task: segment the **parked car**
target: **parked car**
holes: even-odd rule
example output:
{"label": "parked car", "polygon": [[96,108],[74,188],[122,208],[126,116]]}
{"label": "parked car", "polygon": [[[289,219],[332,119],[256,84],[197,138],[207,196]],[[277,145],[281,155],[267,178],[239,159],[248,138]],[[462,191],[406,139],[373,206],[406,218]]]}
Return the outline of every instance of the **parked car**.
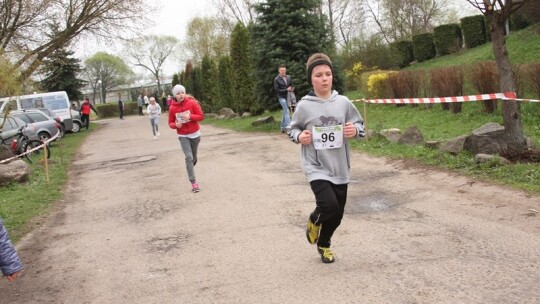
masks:
{"label": "parked car", "polygon": [[39,110],[46,114],[52,118],[56,121],[59,127],[60,133],[60,138],[64,137],[65,133],[66,133],[64,124],[62,122],[62,118],[55,113],[50,110],[46,108],[37,108],[37,110]]}
{"label": "parked car", "polygon": [[30,139],[35,140],[39,138],[33,126],[29,125],[19,118],[13,117],[10,115],[5,118],[2,114],[0,117],[0,126],[2,126],[0,133],[1,142],[6,145],[10,146],[14,143],[12,142],[17,139],[18,130],[22,127],[24,128],[23,131]]}
{"label": "parked car", "polygon": [[38,140],[45,141],[56,135],[60,130],[58,124],[55,120],[44,113],[36,109],[28,109],[26,110],[15,110],[10,112],[11,116],[19,118],[27,123],[32,125],[36,131],[38,135]]}
{"label": "parked car", "polygon": [[73,127],[70,132],[75,133],[79,132],[83,124],[82,123],[81,117],[78,111],[72,110],[71,109],[71,114],[73,121]]}

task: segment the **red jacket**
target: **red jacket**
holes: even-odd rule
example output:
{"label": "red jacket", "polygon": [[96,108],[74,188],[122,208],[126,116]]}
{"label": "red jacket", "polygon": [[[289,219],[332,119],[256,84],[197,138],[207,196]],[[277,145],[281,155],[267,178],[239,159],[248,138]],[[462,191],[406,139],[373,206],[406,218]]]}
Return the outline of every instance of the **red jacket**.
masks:
{"label": "red jacket", "polygon": [[[186,96],[182,102],[177,102],[173,100],[169,109],[169,117],[168,121],[170,128],[177,130],[177,134],[182,135],[192,134],[200,130],[199,121],[204,120],[204,114],[198,102],[194,99]],[[184,112],[190,110],[190,121],[182,124],[180,128],[176,128],[176,114]]]}
{"label": "red jacket", "polygon": [[97,116],[97,112],[96,110],[91,103],[87,100],[85,100],[81,106],[80,110],[79,111],[80,116],[82,114],[89,115],[92,109],[96,114]]}

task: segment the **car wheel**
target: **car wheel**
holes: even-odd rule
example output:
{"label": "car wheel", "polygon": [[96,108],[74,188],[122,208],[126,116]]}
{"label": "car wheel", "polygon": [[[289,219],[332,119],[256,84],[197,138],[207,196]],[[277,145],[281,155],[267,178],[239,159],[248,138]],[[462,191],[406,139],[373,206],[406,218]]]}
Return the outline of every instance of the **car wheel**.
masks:
{"label": "car wheel", "polygon": [[74,133],[76,133],[80,131],[81,125],[79,122],[75,122],[74,121],[73,126],[71,131]]}
{"label": "car wheel", "polygon": [[48,133],[44,132],[40,132],[39,134],[38,132],[38,139],[43,142],[44,142],[51,138],[51,137]]}

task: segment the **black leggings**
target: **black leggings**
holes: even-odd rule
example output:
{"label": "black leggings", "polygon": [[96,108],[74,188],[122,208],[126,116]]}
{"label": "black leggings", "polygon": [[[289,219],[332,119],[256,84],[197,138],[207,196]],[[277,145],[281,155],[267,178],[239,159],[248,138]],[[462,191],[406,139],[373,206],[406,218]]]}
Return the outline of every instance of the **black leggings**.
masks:
{"label": "black leggings", "polygon": [[311,221],[317,225],[322,224],[317,245],[321,247],[330,247],[331,243],[331,238],[334,232],[340,224],[344,213],[344,209],[346,204],[348,184],[337,185],[325,180],[313,180],[310,184],[316,200],[316,208],[310,215]]}
{"label": "black leggings", "polygon": [[81,121],[83,125],[84,126],[85,126],[88,131],[90,121],[89,114],[82,114],[81,117]]}

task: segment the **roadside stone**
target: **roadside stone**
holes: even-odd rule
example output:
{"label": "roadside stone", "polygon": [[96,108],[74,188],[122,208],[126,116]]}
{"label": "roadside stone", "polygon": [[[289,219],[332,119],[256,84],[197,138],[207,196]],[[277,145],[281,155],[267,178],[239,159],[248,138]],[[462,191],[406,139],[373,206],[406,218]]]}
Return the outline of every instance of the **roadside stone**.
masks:
{"label": "roadside stone", "polygon": [[473,153],[474,154],[501,154],[507,150],[507,146],[506,142],[504,138],[504,132],[505,128],[497,123],[488,123],[473,131],[471,135],[466,138],[464,145],[464,149]]}
{"label": "roadside stone", "polygon": [[275,122],[275,120],[273,116],[270,116],[266,117],[262,117],[252,122],[252,126],[257,126],[269,123],[271,123]]}
{"label": "roadside stone", "polygon": [[463,135],[455,138],[451,139],[446,142],[442,144],[440,149],[442,152],[449,153],[455,155],[459,153],[463,150],[465,140],[469,136]]}
{"label": "roadside stone", "polygon": [[422,134],[418,128],[417,126],[412,126],[405,131],[398,140],[397,142],[400,144],[412,145],[416,145],[423,144],[425,140]]}
{"label": "roadside stone", "polygon": [[4,186],[9,184],[13,182],[23,182],[27,180],[31,173],[30,167],[23,160],[18,159],[9,163],[0,165],[0,186]]}
{"label": "roadside stone", "polygon": [[426,148],[434,149],[438,149],[440,147],[441,143],[440,141],[426,141],[424,145],[425,145]]}
{"label": "roadside stone", "polygon": [[217,113],[220,119],[223,117],[224,117],[224,119],[234,118],[238,116],[237,115],[232,109],[226,107],[221,109]]}
{"label": "roadside stone", "polygon": [[510,164],[511,162],[505,158],[501,157],[497,155],[485,154],[480,153],[475,155],[475,162],[478,163],[495,162],[504,165]]}
{"label": "roadside stone", "polygon": [[401,130],[397,128],[393,128],[389,129],[385,129],[380,131],[380,134],[390,141],[393,142],[398,142],[401,136]]}

